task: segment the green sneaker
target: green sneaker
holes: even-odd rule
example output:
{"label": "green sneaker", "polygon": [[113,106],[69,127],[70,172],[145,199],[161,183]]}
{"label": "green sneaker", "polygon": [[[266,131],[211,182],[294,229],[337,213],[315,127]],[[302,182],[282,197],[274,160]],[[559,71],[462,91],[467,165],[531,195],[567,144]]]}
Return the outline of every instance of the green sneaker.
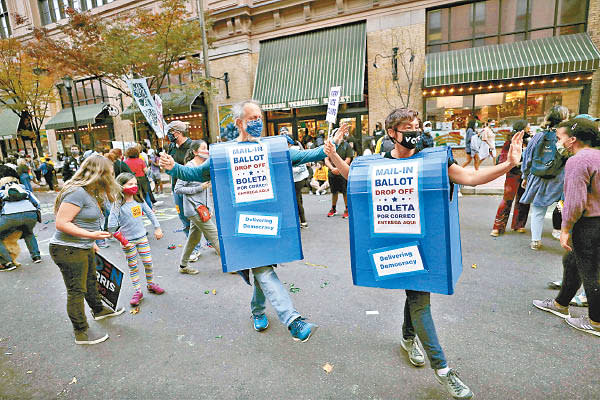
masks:
{"label": "green sneaker", "polygon": [[108,339],[109,335],[106,333],[97,331],[93,328],[88,328],[87,330],[81,331],[74,331],[75,337],[75,343],[81,345],[91,345],[100,343]]}
{"label": "green sneaker", "polygon": [[124,308],[120,308],[115,311],[107,307],[103,307],[102,311],[95,313],[92,309],[92,313],[91,311],[93,317],[96,321],[115,316],[122,314],[124,312]]}
{"label": "green sneaker", "polygon": [[434,374],[439,383],[444,386],[447,391],[453,398],[458,399],[471,399],[473,396],[473,394],[469,387],[462,382],[457,371],[452,369],[445,375],[440,375],[434,370]]}

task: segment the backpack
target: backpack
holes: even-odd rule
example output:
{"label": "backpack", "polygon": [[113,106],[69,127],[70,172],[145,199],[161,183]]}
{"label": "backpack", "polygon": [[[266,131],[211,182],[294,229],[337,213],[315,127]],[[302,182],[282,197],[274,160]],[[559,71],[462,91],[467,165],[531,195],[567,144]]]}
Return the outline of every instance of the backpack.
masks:
{"label": "backpack", "polygon": [[10,202],[15,202],[25,200],[29,198],[29,194],[22,185],[15,181],[3,185],[0,189],[0,196],[3,201]]}
{"label": "backpack", "polygon": [[531,173],[536,176],[546,179],[550,179],[559,175],[565,165],[566,159],[557,152],[556,143],[557,141],[556,132],[552,130],[548,130],[543,133],[544,135],[534,148],[532,158]]}

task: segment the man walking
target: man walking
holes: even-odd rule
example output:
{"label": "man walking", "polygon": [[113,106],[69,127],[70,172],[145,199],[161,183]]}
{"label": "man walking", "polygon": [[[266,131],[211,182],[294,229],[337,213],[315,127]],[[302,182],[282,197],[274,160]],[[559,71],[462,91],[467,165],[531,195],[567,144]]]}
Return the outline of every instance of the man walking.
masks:
{"label": "man walking", "polygon": [[65,158],[62,170],[63,181],[65,182],[71,179],[81,164],[79,148],[74,144],[71,148],[71,154]]}
{"label": "man walking", "polygon": [[[167,127],[168,131],[167,135],[169,142],[168,154],[174,159],[177,164],[185,165],[185,156],[192,142],[188,136],[188,126],[184,122],[176,120],[169,123]],[[190,220],[184,215],[183,204],[183,195],[175,193],[174,188],[177,181],[177,177],[171,176],[172,191],[174,203],[180,219],[183,225],[183,230],[187,238],[190,227]],[[181,273],[194,274],[199,272],[195,269],[189,267],[184,270],[180,270]],[[197,249],[190,256],[189,261],[193,262],[198,260],[199,255]]]}
{"label": "man walking", "polygon": [[[325,158],[325,163],[329,170],[328,175],[328,179],[332,197],[332,206],[327,216],[330,217],[336,215],[336,207],[339,193],[342,193],[345,206],[345,210],[343,214],[343,218],[348,218],[347,191],[347,181],[345,177],[341,175],[338,169],[332,163],[329,158]],[[350,164],[354,153],[348,142],[345,140],[337,147],[337,153],[349,166]]]}
{"label": "man walking", "polygon": [[[259,332],[267,329],[269,322],[264,312],[267,298],[276,310],[280,322],[286,326],[294,340],[306,342],[317,329],[316,325],[306,322],[295,309],[288,292],[279,279],[274,269],[275,265],[264,266],[251,268],[254,280],[254,293],[251,303],[251,309],[254,329]],[[256,102],[250,101],[245,101],[234,106],[233,111],[235,122],[239,132],[238,142],[256,142],[263,132],[263,123],[262,110]],[[208,161],[197,167],[185,167],[177,164],[171,156],[163,154],[159,163],[171,176],[188,181],[210,181],[210,162]],[[325,155],[323,148],[320,147],[316,149],[306,150],[289,149],[292,165],[299,165],[324,159]],[[344,126],[338,132],[334,140],[339,143],[348,127]]]}

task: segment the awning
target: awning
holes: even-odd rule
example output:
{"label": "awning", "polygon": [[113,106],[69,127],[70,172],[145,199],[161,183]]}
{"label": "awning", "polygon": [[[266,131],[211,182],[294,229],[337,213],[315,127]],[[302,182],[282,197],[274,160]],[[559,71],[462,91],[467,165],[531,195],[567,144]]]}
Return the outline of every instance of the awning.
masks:
{"label": "awning", "polygon": [[[192,107],[196,101],[201,96],[202,91],[193,90],[195,91],[176,91],[159,94],[163,103],[163,115],[168,116],[166,115],[189,113],[192,111]],[[134,102],[121,114],[121,118],[133,121],[135,112],[137,120],[143,120],[144,118],[134,100]]]}
{"label": "awning", "polygon": [[260,42],[260,54],[253,94],[253,98],[261,102],[264,110],[306,107],[327,104],[330,86],[342,86],[340,103],[363,102],[366,42],[366,23],[356,23]]}
{"label": "awning", "polygon": [[511,79],[558,74],[594,71],[600,67],[600,53],[586,33],[551,37],[506,44],[494,45],[444,52],[428,54],[426,60],[426,70],[424,80],[424,87],[428,87],[496,80]]}
{"label": "awning", "polygon": [[[97,104],[91,104],[75,107],[75,113],[78,127],[96,123],[96,118],[103,110],[107,103],[99,103]],[[64,108],[45,124],[45,129],[51,129],[55,130],[59,129],[74,128],[72,112],[71,108]]]}
{"label": "awning", "polygon": [[17,134],[18,126],[19,128],[20,118],[10,109],[5,109],[0,109],[0,139],[4,139],[15,138]]}

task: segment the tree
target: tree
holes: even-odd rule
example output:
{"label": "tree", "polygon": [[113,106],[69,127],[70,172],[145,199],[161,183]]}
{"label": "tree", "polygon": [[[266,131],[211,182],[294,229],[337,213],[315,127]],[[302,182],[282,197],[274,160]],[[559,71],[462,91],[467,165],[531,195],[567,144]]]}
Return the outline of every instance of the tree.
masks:
{"label": "tree", "polygon": [[[34,34],[37,41],[34,51],[39,54],[46,54],[65,71],[76,77],[98,76],[109,86],[130,97],[124,77],[132,78],[147,77],[150,90],[154,93],[164,86],[170,74],[180,74],[201,69],[198,57],[194,57],[202,48],[202,30],[186,7],[187,0],[163,0],[157,12],[140,7],[113,17],[105,17],[87,12],[79,12],[71,8],[67,9],[68,22],[59,28],[62,35],[54,35],[42,28],[35,30]],[[199,76],[186,86],[191,89],[205,89],[209,87],[209,82]]]}
{"label": "tree", "polygon": [[391,53],[385,55],[377,54],[372,63],[376,65],[375,74],[375,86],[387,103],[392,108],[404,107],[420,109],[421,105],[415,105],[416,100],[421,97],[416,95],[420,89],[418,84],[423,78],[425,66],[425,57],[414,34],[410,29],[402,28],[389,30],[388,35],[384,36],[379,45],[382,49],[392,49]]}
{"label": "tree", "polygon": [[50,104],[57,100],[54,86],[59,70],[45,55],[33,56],[29,51],[28,45],[13,39],[1,39],[0,44],[0,108],[9,109],[25,122],[26,130],[19,133],[23,136],[28,136],[35,140],[39,155],[43,153],[40,137],[40,131]]}

